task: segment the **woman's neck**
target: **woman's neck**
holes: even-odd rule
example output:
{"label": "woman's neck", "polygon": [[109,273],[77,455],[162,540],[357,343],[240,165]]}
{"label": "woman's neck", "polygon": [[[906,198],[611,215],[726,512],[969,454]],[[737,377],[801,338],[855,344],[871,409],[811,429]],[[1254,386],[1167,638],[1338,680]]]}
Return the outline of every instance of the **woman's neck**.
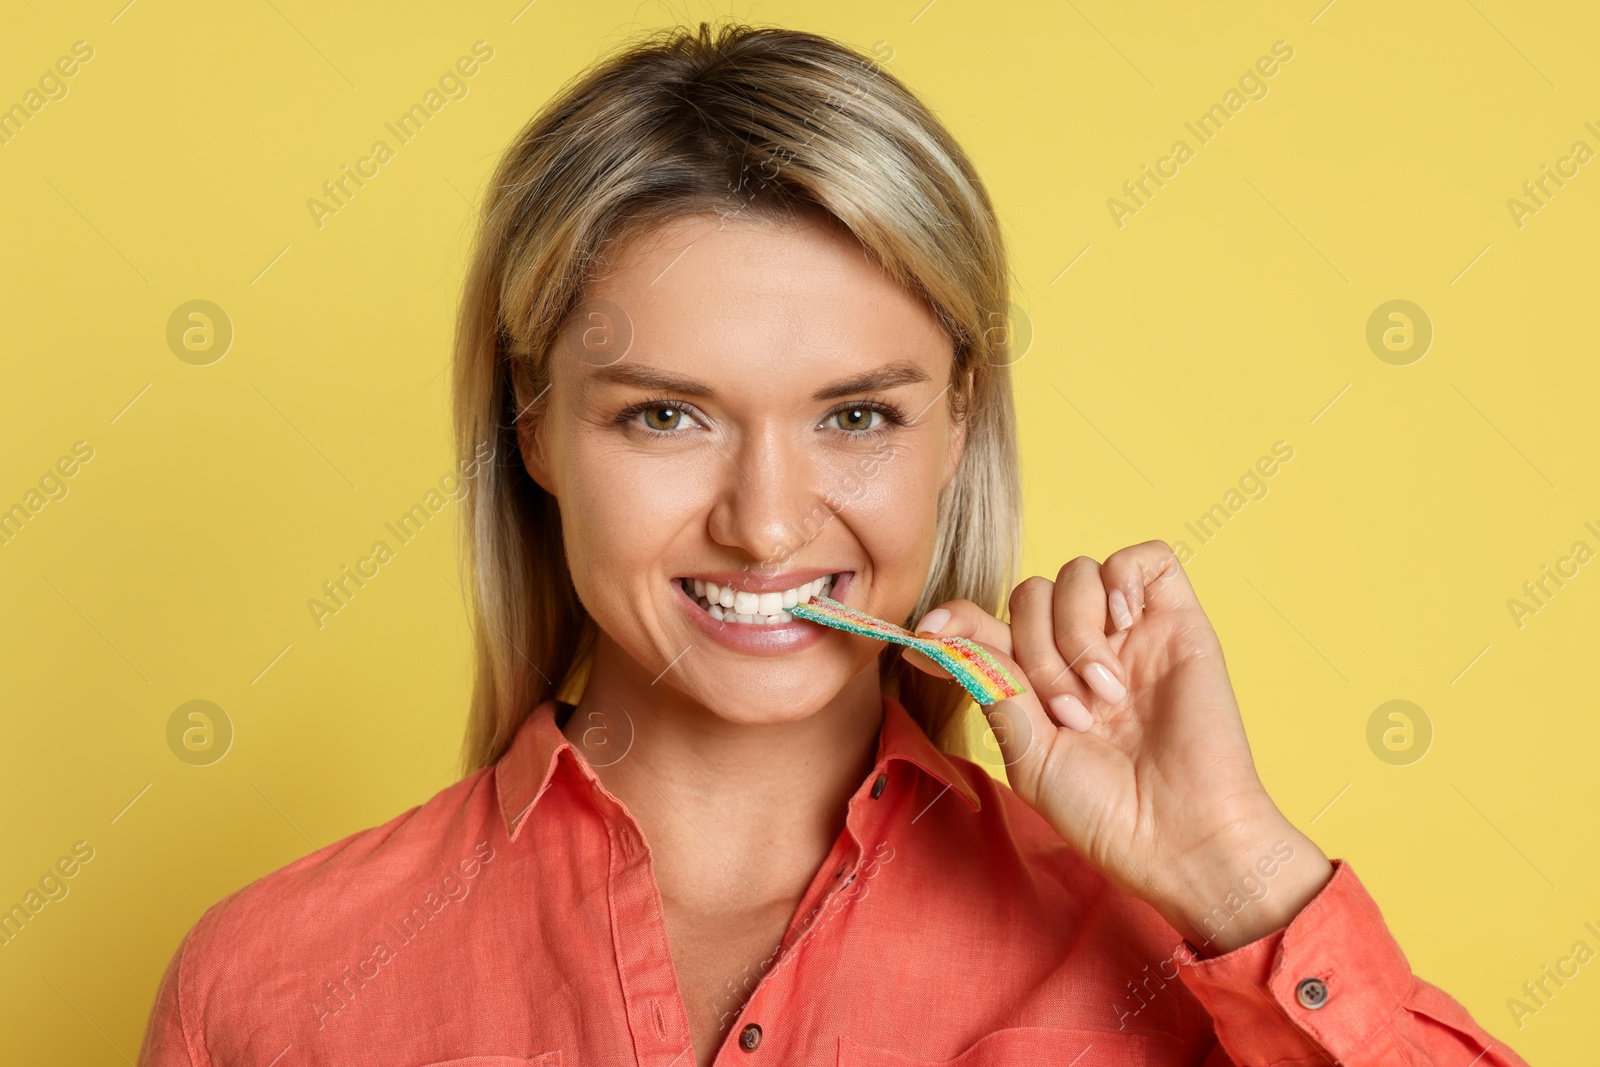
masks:
{"label": "woman's neck", "polygon": [[[876,756],[883,711],[875,659],[822,708],[797,720],[746,725],[722,718],[634,661],[601,633],[583,696],[562,728],[604,784],[635,818],[647,843],[682,1002],[688,1017],[698,1065],[710,1063],[754,986],[778,954],[800,904],[843,828],[849,798],[870,772]],[[764,694],[750,693],[746,707],[759,707]]]}
{"label": "woman's neck", "polygon": [[828,704],[803,719],[759,725],[732,723],[637,664],[601,633],[584,694],[562,730],[591,763],[603,784],[633,814],[649,844],[662,894],[709,899],[731,892],[744,899],[798,899],[843,828],[846,802],[869,772],[876,755],[883,710],[875,659]]}

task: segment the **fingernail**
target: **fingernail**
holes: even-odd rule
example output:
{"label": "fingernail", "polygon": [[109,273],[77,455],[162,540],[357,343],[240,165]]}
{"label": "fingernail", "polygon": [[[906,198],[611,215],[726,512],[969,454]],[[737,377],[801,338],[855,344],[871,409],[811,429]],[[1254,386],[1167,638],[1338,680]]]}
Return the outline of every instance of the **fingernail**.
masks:
{"label": "fingernail", "polygon": [[1086,732],[1093,724],[1093,718],[1081,701],[1068,693],[1050,699],[1048,705],[1053,715],[1060,724],[1078,732]]}
{"label": "fingernail", "polygon": [[1112,704],[1120,702],[1126,695],[1126,688],[1105,666],[1097,662],[1092,662],[1085,667],[1082,673],[1088,683],[1101,698]]}
{"label": "fingernail", "polygon": [[1108,601],[1109,609],[1117,630],[1126,630],[1134,623],[1126,596],[1120,589],[1112,589],[1108,595]]}
{"label": "fingernail", "polygon": [[928,633],[937,635],[951,619],[951,612],[944,608],[936,608],[929,612],[914,628],[914,633]]}

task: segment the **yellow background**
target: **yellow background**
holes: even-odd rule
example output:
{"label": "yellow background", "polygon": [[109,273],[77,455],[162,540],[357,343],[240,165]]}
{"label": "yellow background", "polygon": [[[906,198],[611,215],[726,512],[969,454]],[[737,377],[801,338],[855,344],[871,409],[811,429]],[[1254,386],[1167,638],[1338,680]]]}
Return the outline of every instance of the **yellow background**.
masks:
{"label": "yellow background", "polygon": [[[503,146],[561,82],[632,30],[728,13],[821,32],[881,53],[946,119],[989,183],[1007,231],[1033,345],[1015,369],[1025,453],[1028,571],[1052,575],[1065,560],[1157,537],[1199,548],[1187,568],[1222,639],[1263,778],[1286,813],[1369,885],[1418,974],[1439,984],[1533,1063],[1582,1063],[1600,1035],[1600,963],[1591,963],[1518,1029],[1505,1002],[1600,924],[1594,663],[1600,563],[1590,562],[1519,628],[1506,603],[1580,540],[1600,550],[1600,480],[1594,472],[1596,239],[1600,236],[1600,162],[1590,162],[1519,229],[1505,202],[1600,124],[1596,14],[1588,4],[1302,2],[1136,11],[1100,0],[1022,4],[817,2],[688,7],[630,2],[329,6],[290,0],[225,5],[115,1],[19,8],[0,37],[0,106],[18,99],[80,39],[95,55],[0,153],[5,384],[0,391],[0,506],[9,507],[81,439],[95,455],[0,553],[1,905],[9,906],[80,839],[96,856],[0,955],[0,1032],[7,1062],[111,1064],[134,1058],[158,977],[182,934],[212,901],[296,857],[419,803],[453,780],[469,677],[450,507],[319,631],[304,603],[450,471],[445,364],[474,205]],[[317,229],[305,204],[481,38],[495,57],[345,208]],[[221,305],[236,329],[230,351],[208,367],[180,362],[165,342],[168,316],[192,298]],[[220,763],[187,766],[167,747],[168,716],[193,698],[222,706],[236,734]],[[1381,361],[1365,342],[1369,315],[1393,298],[1420,305],[1436,333],[1425,357],[1404,367]],[[1392,698],[1422,707],[1435,733],[1425,758],[1404,767],[1381,762],[1367,744],[1368,716]],[[1208,145],[1184,130],[1281,39],[1295,54]],[[1294,455],[1204,548],[1185,530],[1281,439]],[[1196,156],[1119,229],[1106,202],[1182,137]]]}

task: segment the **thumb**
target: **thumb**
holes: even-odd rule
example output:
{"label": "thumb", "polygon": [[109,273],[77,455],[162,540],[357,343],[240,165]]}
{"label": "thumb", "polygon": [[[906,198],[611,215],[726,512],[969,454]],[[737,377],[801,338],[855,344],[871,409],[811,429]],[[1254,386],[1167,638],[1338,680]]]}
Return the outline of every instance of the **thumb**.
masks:
{"label": "thumb", "polygon": [[1037,769],[1033,765],[1038,758],[1037,751],[1040,741],[1036,725],[1019,698],[1007,698],[982,709],[998,746],[1006,771],[1007,779],[1017,788],[1019,778],[1037,779]]}
{"label": "thumb", "polygon": [[[1041,783],[1048,754],[1060,740],[1059,735],[1068,732],[1058,729],[1045,712],[1032,687],[1022,693],[982,707],[983,711],[1000,749],[1008,780],[1016,791],[1026,799]],[[978,641],[980,645],[1017,678],[1028,677],[1009,656],[994,646]]]}

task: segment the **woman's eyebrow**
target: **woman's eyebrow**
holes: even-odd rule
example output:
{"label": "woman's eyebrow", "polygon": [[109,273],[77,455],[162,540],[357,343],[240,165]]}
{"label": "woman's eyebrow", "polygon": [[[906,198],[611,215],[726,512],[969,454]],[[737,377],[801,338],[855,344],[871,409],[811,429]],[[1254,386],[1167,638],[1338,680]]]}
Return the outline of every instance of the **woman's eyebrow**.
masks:
{"label": "woman's eyebrow", "polygon": [[715,392],[710,386],[692,379],[661,370],[637,364],[617,363],[597,368],[591,377],[594,380],[628,384],[654,390],[705,397],[715,397]]}
{"label": "woman's eyebrow", "polygon": [[[888,363],[869,371],[828,384],[812,394],[812,400],[823,401],[845,397],[864,392],[886,390],[897,386],[930,381],[930,376],[914,363],[902,360]],[[599,380],[635,385],[639,387],[709,398],[717,395],[711,386],[677,374],[637,364],[618,363],[596,369],[592,377]]]}
{"label": "woman's eyebrow", "polygon": [[820,401],[840,398],[864,392],[886,390],[897,386],[930,381],[930,376],[918,366],[908,361],[894,361],[856,376],[838,381],[820,389],[813,394],[813,399]]}

